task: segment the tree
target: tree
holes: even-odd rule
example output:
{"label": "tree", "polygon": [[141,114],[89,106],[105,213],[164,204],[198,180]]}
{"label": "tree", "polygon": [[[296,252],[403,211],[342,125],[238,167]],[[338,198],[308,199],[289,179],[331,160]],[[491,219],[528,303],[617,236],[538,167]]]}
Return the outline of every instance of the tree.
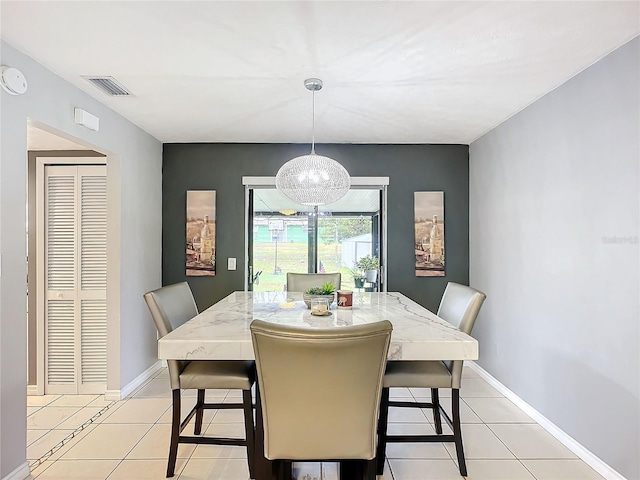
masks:
{"label": "tree", "polygon": [[361,216],[362,217],[339,217],[323,218],[319,219],[319,240],[326,244],[339,243],[345,239],[364,234],[371,233],[371,223],[369,219]]}

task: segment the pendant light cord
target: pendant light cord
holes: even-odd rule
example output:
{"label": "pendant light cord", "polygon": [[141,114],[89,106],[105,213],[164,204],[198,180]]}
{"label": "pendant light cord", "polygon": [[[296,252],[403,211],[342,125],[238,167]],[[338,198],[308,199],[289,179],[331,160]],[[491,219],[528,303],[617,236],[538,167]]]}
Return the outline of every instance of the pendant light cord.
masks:
{"label": "pendant light cord", "polygon": [[312,145],[311,154],[315,154],[315,90],[312,90]]}

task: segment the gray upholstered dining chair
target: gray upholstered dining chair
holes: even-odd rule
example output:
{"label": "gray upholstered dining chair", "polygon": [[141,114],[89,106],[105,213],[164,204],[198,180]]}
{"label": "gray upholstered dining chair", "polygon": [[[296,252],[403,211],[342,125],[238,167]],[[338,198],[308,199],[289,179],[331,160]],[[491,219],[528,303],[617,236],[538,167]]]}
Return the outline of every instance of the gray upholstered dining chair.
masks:
{"label": "gray upholstered dining chair", "polygon": [[[167,477],[172,477],[174,473],[179,443],[230,445],[246,446],[250,473],[253,471],[254,457],[254,429],[251,387],[255,382],[255,363],[251,361],[193,360],[194,361],[167,360],[173,400],[173,408],[171,436],[167,472]],[[198,311],[191,291],[187,282],[181,282],[146,293],[144,297],[155,323],[160,339],[179,326],[197,315]],[[245,438],[228,438],[199,436],[202,426],[204,409],[229,409],[227,408],[244,409]],[[205,403],[205,389],[238,389],[243,391],[243,403]],[[181,423],[181,389],[197,389],[197,399],[194,407]],[[184,436],[180,434],[195,414],[194,436]]]}
{"label": "gray upholstered dining chair", "polygon": [[[383,474],[386,443],[423,442],[455,442],[459,468],[462,477],[467,475],[462,439],[459,408],[459,391],[461,383],[463,360],[453,361],[389,361],[385,373],[380,412],[378,452],[377,457],[377,474]],[[465,333],[470,334],[486,295],[470,287],[449,281],[441,300],[437,315]],[[387,435],[388,407],[431,408],[433,412],[436,435]],[[389,401],[389,387],[431,388],[431,402]],[[439,402],[438,388],[452,388],[452,419],[448,415]],[[442,435],[441,413],[453,431],[453,435]]]}
{"label": "gray upholstered dining chair", "polygon": [[336,290],[341,289],[341,273],[308,274],[292,273],[287,273],[287,291],[292,292],[304,292],[308,289],[314,287],[320,287],[327,283],[332,283]]}
{"label": "gray upholstered dining chair", "polygon": [[264,454],[267,459],[273,460],[274,473],[281,479],[291,478],[291,462],[296,461],[340,461],[343,468],[352,467],[354,472],[349,478],[375,479],[376,436],[382,383],[392,328],[390,321],[336,328],[311,328],[287,326],[254,320],[250,326],[258,376],[258,389],[261,400],[264,435]]}

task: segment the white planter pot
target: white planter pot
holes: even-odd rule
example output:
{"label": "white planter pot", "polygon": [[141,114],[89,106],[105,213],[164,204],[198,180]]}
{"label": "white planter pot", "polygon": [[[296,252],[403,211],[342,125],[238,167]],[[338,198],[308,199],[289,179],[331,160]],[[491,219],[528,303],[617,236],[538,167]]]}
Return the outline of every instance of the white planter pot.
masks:
{"label": "white planter pot", "polygon": [[365,273],[366,281],[371,283],[375,283],[377,280],[378,270],[366,270]]}

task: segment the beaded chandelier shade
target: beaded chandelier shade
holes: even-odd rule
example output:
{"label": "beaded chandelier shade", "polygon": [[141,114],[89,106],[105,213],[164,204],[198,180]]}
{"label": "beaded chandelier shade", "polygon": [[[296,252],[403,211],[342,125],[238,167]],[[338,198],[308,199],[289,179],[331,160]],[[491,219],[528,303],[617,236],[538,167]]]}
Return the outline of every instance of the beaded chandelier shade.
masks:
{"label": "beaded chandelier shade", "polygon": [[346,169],[338,162],[328,157],[315,154],[315,91],[322,89],[322,80],[313,78],[305,80],[305,87],[313,92],[313,120],[311,153],[291,159],[280,168],[276,176],[276,188],[286,197],[299,204],[313,206],[323,205],[332,203],[345,196],[350,187],[350,178]]}

